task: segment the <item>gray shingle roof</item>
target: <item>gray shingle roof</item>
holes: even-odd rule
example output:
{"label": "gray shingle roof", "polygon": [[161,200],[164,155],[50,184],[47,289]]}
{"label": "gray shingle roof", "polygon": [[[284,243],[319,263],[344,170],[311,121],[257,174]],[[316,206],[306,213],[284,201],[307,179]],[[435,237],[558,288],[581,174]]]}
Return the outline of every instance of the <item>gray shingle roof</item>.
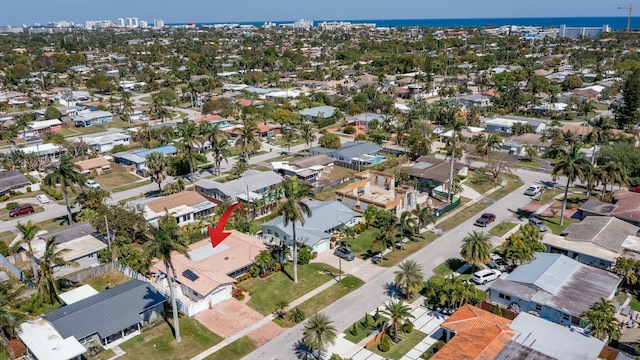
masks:
{"label": "gray shingle roof", "polygon": [[563,232],[568,234],[564,237],[571,241],[592,242],[606,249],[620,253],[623,249],[622,244],[628,236],[635,236],[640,228],[626,222],[613,217],[603,216],[587,216],[582,222],[570,225]]}
{"label": "gray shingle roof", "polygon": [[272,171],[262,172],[257,172],[247,171],[240,178],[224,183],[217,182],[212,180],[202,179],[196,182],[196,186],[202,188],[210,190],[213,189],[217,189],[224,194],[231,197],[236,197],[242,194],[246,194],[248,188],[249,192],[258,190],[282,183],[282,177],[278,174]]}
{"label": "gray shingle roof", "polygon": [[55,243],[61,243],[73,240],[84,236],[89,235],[96,233],[96,231],[89,221],[85,221],[83,222],[77,223],[58,229],[46,233],[38,236],[44,240],[46,240],[55,235],[56,236]]}
{"label": "gray shingle roof", "polygon": [[0,193],[4,192],[10,189],[14,189],[19,188],[25,186],[31,185],[30,181],[22,174],[16,170],[11,170],[13,171],[8,171],[0,173]]}
{"label": "gray shingle roof", "polygon": [[348,159],[355,158],[359,156],[366,155],[372,155],[383,149],[382,147],[370,142],[347,142],[343,144],[341,148],[333,151],[330,156],[334,157],[341,156]]}
{"label": "gray shingle roof", "polygon": [[78,302],[64,306],[45,315],[46,318],[64,338],[71,336],[80,339],[97,333],[104,338],[128,327],[138,323],[142,320],[140,314],[147,309],[165,301],[165,297],[149,284],[139,280],[130,280],[130,281]]}

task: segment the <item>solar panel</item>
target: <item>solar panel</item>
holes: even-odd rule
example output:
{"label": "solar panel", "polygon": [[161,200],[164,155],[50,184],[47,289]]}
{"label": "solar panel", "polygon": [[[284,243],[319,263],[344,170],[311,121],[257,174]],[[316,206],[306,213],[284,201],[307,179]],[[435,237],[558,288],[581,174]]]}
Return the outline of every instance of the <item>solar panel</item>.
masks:
{"label": "solar panel", "polygon": [[191,270],[187,269],[188,270],[183,271],[182,275],[191,281],[194,281],[198,279],[200,277]]}

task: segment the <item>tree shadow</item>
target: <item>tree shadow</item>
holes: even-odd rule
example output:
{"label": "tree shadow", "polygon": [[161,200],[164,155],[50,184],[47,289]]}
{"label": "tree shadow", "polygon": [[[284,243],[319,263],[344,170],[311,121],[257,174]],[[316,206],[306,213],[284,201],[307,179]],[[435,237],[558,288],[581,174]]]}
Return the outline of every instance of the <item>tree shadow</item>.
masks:
{"label": "tree shadow", "polygon": [[167,324],[169,327],[173,337],[175,338],[176,334],[175,329],[171,321],[171,320],[173,316],[172,305],[166,302],[164,304],[164,314],[163,319]]}
{"label": "tree shadow", "polygon": [[292,275],[286,270],[286,267],[282,267],[281,271],[292,281],[294,281],[294,279]]}
{"label": "tree shadow", "polygon": [[398,287],[396,283],[394,283],[388,282],[390,283],[385,283],[383,286],[384,294],[394,299],[399,299],[402,294],[402,288]]}
{"label": "tree shadow", "polygon": [[[67,214],[66,213],[63,215],[52,219],[52,222],[54,222],[58,224],[59,225],[70,225],[69,222]],[[76,221],[75,218],[77,213],[72,213],[72,220],[73,218],[75,222]]]}
{"label": "tree shadow", "polygon": [[385,259],[381,256],[381,252],[379,251],[373,251],[370,249],[361,255],[362,260],[370,260],[375,263],[381,262],[381,261]]}
{"label": "tree shadow", "polygon": [[511,210],[516,216],[517,214],[518,219],[524,219],[528,218],[533,215],[533,212],[526,210],[520,209],[520,208],[515,211]]}
{"label": "tree shadow", "polygon": [[311,349],[301,340],[299,340],[294,344],[293,349],[297,359],[306,360],[310,360],[315,359],[312,349]]}

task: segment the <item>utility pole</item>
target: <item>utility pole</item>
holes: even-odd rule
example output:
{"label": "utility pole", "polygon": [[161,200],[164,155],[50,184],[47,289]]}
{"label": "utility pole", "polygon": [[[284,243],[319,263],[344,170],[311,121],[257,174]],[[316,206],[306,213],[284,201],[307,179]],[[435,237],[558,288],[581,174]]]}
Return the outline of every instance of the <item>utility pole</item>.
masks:
{"label": "utility pole", "polygon": [[628,5],[630,6],[618,7],[619,10],[624,10],[628,9],[628,15],[627,19],[626,32],[629,32],[630,30],[630,26],[633,8],[633,4],[632,3]]}
{"label": "utility pole", "polygon": [[105,215],[104,215],[106,230],[106,235],[108,243],[109,250],[111,251],[111,241],[109,231],[107,216]]}

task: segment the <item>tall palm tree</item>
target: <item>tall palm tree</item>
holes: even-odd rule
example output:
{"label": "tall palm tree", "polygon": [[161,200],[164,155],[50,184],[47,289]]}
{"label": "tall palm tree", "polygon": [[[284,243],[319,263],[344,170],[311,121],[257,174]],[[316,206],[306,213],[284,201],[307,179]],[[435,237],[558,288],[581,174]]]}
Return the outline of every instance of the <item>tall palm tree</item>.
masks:
{"label": "tall palm tree", "polygon": [[449,154],[451,158],[449,179],[448,188],[448,203],[452,203],[452,196],[454,169],[454,165],[456,157],[455,151],[458,141],[463,141],[462,130],[468,130],[468,128],[465,120],[460,118],[455,117],[448,129],[452,131],[451,137],[449,138],[450,144],[450,149],[451,153]]}
{"label": "tall palm tree", "polygon": [[613,268],[613,272],[622,276],[626,285],[635,285],[638,281],[638,267],[640,264],[636,260],[632,258],[622,257],[618,257],[615,263]]}
{"label": "tall palm tree", "polygon": [[616,308],[612,301],[602,298],[595,303],[587,310],[581,314],[581,318],[588,324],[588,328],[591,335],[605,341],[617,340],[620,336],[621,331],[620,329],[619,322],[615,317]]}
{"label": "tall palm tree", "polygon": [[424,286],[424,275],[422,266],[414,260],[406,260],[397,265],[399,270],[394,272],[396,285],[403,289],[408,299],[412,298],[413,292],[421,290]]}
{"label": "tall palm tree", "polygon": [[490,261],[491,249],[491,243],[487,234],[483,232],[479,232],[474,230],[464,238],[460,253],[463,259],[475,267],[479,264],[485,263]]}
{"label": "tall palm tree", "polygon": [[308,122],[304,122],[300,125],[299,129],[300,131],[300,135],[305,142],[305,149],[310,147],[311,143],[316,140],[316,134],[314,130]]}
{"label": "tall palm tree", "polygon": [[153,152],[146,155],[146,160],[145,164],[148,170],[153,181],[157,183],[159,191],[163,191],[162,190],[161,184],[164,179],[164,176],[167,165],[167,160],[164,155],[158,152]]}
{"label": "tall palm tree", "polygon": [[193,183],[193,174],[195,167],[193,155],[194,149],[198,142],[198,131],[196,126],[194,122],[188,120],[184,120],[181,125],[178,126],[178,134],[182,139],[180,143],[181,147],[186,151],[189,158],[190,169],[190,173],[189,178]]}
{"label": "tall palm tree", "polygon": [[4,351],[5,355],[10,359],[15,359],[15,353],[9,344],[9,339],[14,338],[17,333],[18,326],[25,317],[25,313],[16,308],[17,300],[23,295],[25,288],[20,282],[16,283],[9,281],[0,283],[0,350]]}
{"label": "tall palm tree", "polygon": [[58,296],[58,290],[56,281],[54,277],[54,267],[57,266],[66,266],[65,265],[78,266],[76,262],[64,260],[63,255],[66,252],[70,251],[70,249],[65,249],[57,250],[56,236],[52,235],[46,240],[44,253],[40,261],[38,286],[37,291],[39,295],[43,297],[44,301],[49,304],[53,304],[55,302],[61,303],[61,302]]}
{"label": "tall palm tree", "polygon": [[410,238],[413,238],[416,233],[417,228],[418,220],[410,211],[404,211],[401,215],[399,223],[401,229],[402,235],[408,234]]}
{"label": "tall palm tree", "polygon": [[25,224],[18,222],[16,226],[20,232],[22,236],[21,243],[25,243],[27,246],[28,254],[30,259],[33,277],[36,282],[38,281],[37,272],[37,267],[35,259],[33,252],[32,242],[39,229],[37,224],[32,222],[34,221],[30,220]]}
{"label": "tall palm tree", "polygon": [[334,344],[337,337],[337,331],[331,319],[325,313],[316,313],[309,318],[304,326],[303,335],[303,343],[312,350],[317,350],[316,358],[319,359],[323,358],[322,353],[325,348]]}
{"label": "tall palm tree", "polygon": [[395,301],[392,300],[384,305],[384,309],[381,313],[388,317],[393,327],[394,333],[394,337],[397,341],[398,337],[398,328],[402,323],[406,319],[414,318],[415,317],[411,314],[411,310],[409,306],[404,304],[403,300]]}
{"label": "tall palm tree", "polygon": [[164,263],[170,292],[172,306],[173,322],[176,342],[180,342],[181,340],[174,284],[176,277],[176,272],[172,260],[172,255],[174,251],[189,258],[188,248],[179,235],[180,231],[178,224],[167,213],[159,219],[157,226],[151,225],[149,227],[150,234],[153,240],[149,241],[145,250],[147,259],[150,260],[156,258]]}
{"label": "tall palm tree", "polygon": [[261,144],[256,134],[258,130],[256,122],[245,118],[243,121],[243,126],[240,130],[240,134],[242,139],[241,147],[246,161],[249,162],[249,154],[254,152],[260,149]]}
{"label": "tall palm tree", "polygon": [[84,181],[84,177],[80,173],[80,167],[74,163],[70,157],[66,155],[62,155],[58,164],[49,166],[45,169],[48,174],[44,179],[44,183],[49,186],[61,185],[65,200],[69,224],[73,223],[72,215],[69,200],[69,191],[76,193],[75,192],[74,184],[82,184]]}
{"label": "tall palm tree", "polygon": [[572,146],[568,150],[564,149],[559,153],[558,160],[554,167],[552,172],[554,176],[563,175],[567,177],[567,181],[561,210],[560,225],[563,226],[564,215],[566,208],[568,192],[570,185],[574,183],[576,179],[585,180],[585,171],[591,164],[580,151],[582,145],[578,142],[574,142]]}
{"label": "tall palm tree", "polygon": [[313,191],[302,183],[294,176],[293,178],[282,182],[282,187],[284,200],[281,204],[278,212],[283,216],[283,224],[286,228],[291,222],[292,228],[292,247],[294,278],[294,282],[298,284],[297,267],[297,249],[296,222],[299,222],[301,226],[304,226],[305,220],[305,216],[312,217],[312,210],[305,201],[306,198],[311,198],[315,195]]}
{"label": "tall palm tree", "polygon": [[219,123],[211,126],[207,126],[204,131],[203,136],[210,142],[209,152],[211,152],[213,156],[215,165],[215,170],[217,175],[221,175],[221,162],[224,160],[228,165],[228,159],[231,155],[231,146],[225,136],[221,135],[225,133],[219,131]]}
{"label": "tall palm tree", "polygon": [[134,105],[131,99],[131,94],[127,91],[123,91],[121,97],[121,111],[122,113],[126,118],[130,126],[131,122],[131,115],[133,112],[133,105]]}
{"label": "tall palm tree", "polygon": [[416,204],[415,208],[411,211],[416,218],[418,222],[417,224],[421,229],[424,228],[431,223],[435,222],[436,218],[433,216],[431,207],[429,205],[423,206]]}
{"label": "tall palm tree", "polygon": [[611,130],[615,128],[615,124],[611,120],[611,119],[605,116],[600,116],[592,120],[587,121],[591,127],[591,132],[586,136],[585,141],[594,145],[593,146],[591,157],[591,164],[595,166],[596,155],[598,146],[602,144],[606,144],[612,137],[612,132]]}

